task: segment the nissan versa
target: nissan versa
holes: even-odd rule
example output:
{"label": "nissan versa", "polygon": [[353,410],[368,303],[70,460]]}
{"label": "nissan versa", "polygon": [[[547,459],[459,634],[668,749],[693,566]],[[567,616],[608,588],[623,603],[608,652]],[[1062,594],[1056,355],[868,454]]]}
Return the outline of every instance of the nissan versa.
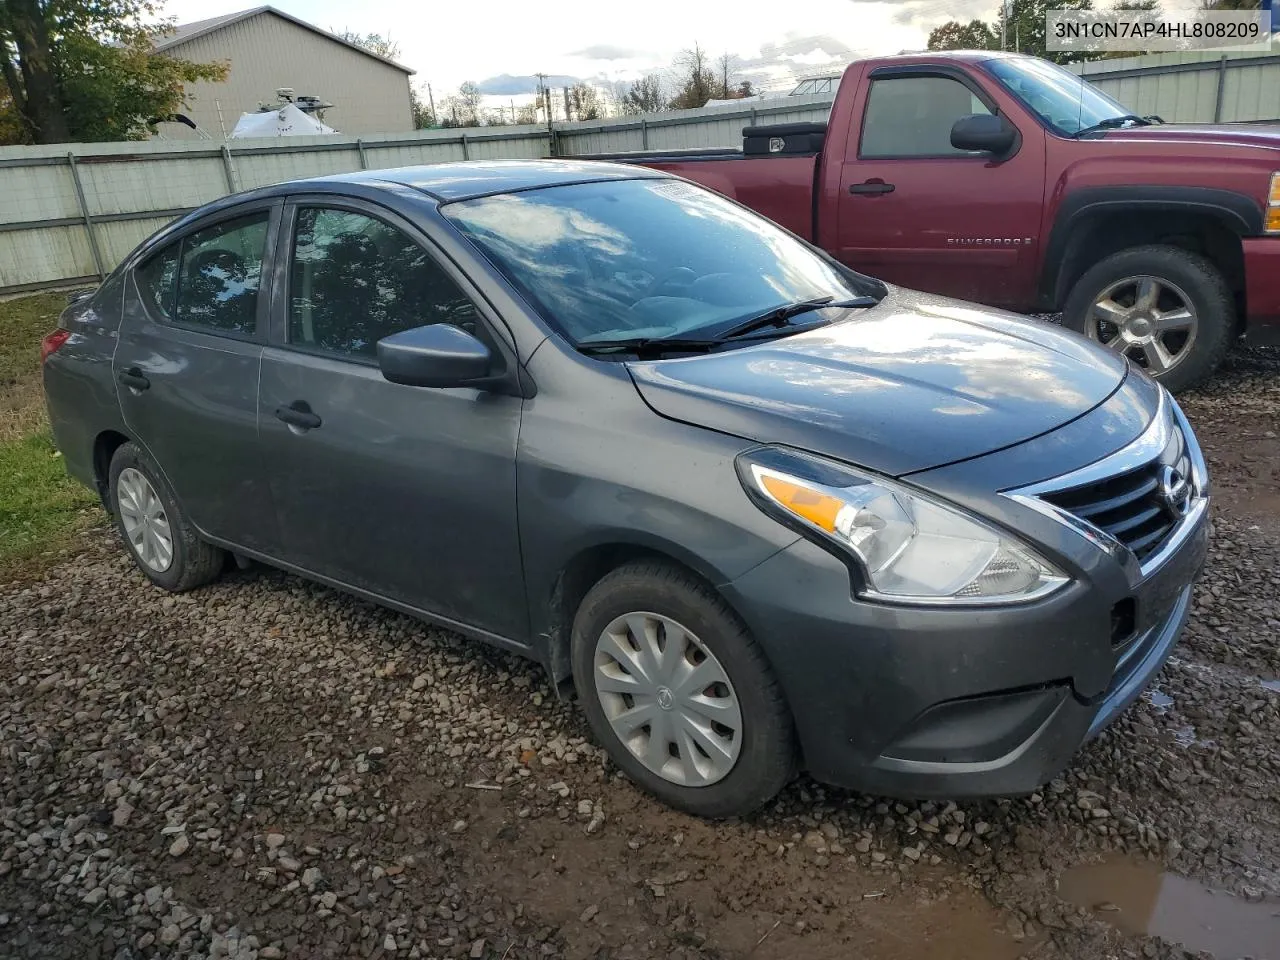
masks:
{"label": "nissan versa", "polygon": [[377,171],[276,185],[204,206],[142,243],[94,294],[72,304],[43,345],[45,387],[57,442],[71,474],[98,489],[142,573],[174,592],[211,581],[231,559],[269,563],[536,658],[562,691],[575,686],[594,734],[628,776],[670,804],[708,817],[742,814],[768,801],[800,767],[822,780],[880,794],[951,797],[1029,792],[1057,773],[1077,748],[1135,698],[1175,645],[1205,553],[1209,479],[1197,442],[1173,398],[1122,356],[1049,325],[868,279],[736,203],[691,183],[633,165],[520,160]]}

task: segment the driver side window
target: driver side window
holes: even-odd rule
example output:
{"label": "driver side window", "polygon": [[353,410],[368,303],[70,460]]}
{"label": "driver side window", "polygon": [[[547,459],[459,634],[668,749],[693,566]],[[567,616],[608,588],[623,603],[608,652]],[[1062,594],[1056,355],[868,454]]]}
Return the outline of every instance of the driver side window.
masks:
{"label": "driver side window", "polygon": [[950,133],[954,123],[965,116],[992,113],[971,90],[957,80],[940,76],[897,77],[873,81],[867,96],[859,154],[864,159],[944,157],[974,156],[972,152],[959,150],[951,146]]}
{"label": "driver side window", "polygon": [[400,230],[367,215],[339,208],[305,207],[297,211],[290,273],[289,304],[289,343],[351,359],[375,360],[377,340],[404,330],[435,323],[450,323],[484,339],[475,305],[421,246]]}

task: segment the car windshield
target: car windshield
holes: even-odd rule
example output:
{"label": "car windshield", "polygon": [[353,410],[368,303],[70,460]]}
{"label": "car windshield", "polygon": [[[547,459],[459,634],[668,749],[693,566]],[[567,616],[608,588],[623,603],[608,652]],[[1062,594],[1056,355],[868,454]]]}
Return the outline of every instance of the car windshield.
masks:
{"label": "car windshield", "polygon": [[983,64],[1014,96],[1063,136],[1073,136],[1104,121],[1129,115],[1130,111],[1080,77],[1048,61],[1031,58],[1012,57],[991,60]]}
{"label": "car windshield", "polygon": [[630,338],[671,339],[726,330],[746,319],[783,306],[824,297],[839,301],[883,293],[879,285],[839,267],[781,228],[707,190],[675,179],[632,179],[565,185],[449,203],[441,210],[495,263],[544,317],[575,345]]}

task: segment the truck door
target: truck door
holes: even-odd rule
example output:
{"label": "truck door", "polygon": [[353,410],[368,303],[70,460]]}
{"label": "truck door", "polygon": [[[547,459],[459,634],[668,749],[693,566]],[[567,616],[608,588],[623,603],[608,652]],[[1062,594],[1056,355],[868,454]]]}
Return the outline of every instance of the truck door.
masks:
{"label": "truck door", "polygon": [[837,203],[836,256],[855,269],[904,286],[1005,307],[1026,307],[1033,298],[1045,173],[1044,132],[1020,120],[1020,142],[1013,157],[998,163],[988,155],[957,150],[949,145],[952,125],[966,115],[999,112],[995,101],[962,69],[944,65],[916,65],[873,69],[852,107],[862,123],[853,125],[843,161]]}

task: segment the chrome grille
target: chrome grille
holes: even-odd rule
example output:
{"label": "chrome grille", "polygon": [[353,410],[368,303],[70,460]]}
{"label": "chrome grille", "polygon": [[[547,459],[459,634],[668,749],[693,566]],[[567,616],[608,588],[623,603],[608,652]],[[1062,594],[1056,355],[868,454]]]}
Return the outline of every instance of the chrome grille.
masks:
{"label": "chrome grille", "polygon": [[1054,479],[1009,491],[1005,495],[1031,508],[1050,515],[1088,535],[1124,550],[1137,560],[1144,575],[1164,561],[1165,551],[1181,538],[1193,520],[1202,516],[1207,506],[1207,472],[1190,428],[1170,397],[1162,392],[1159,407],[1145,431],[1133,442],[1101,460]]}
{"label": "chrome grille", "polygon": [[[1165,465],[1160,459],[1137,469],[1088,485],[1041,495],[1044,500],[1077,517],[1116,539],[1142,560],[1160,548],[1182,518],[1183,512],[1166,500],[1161,488],[1161,478]],[[1188,477],[1189,464],[1183,461],[1178,476]]]}

